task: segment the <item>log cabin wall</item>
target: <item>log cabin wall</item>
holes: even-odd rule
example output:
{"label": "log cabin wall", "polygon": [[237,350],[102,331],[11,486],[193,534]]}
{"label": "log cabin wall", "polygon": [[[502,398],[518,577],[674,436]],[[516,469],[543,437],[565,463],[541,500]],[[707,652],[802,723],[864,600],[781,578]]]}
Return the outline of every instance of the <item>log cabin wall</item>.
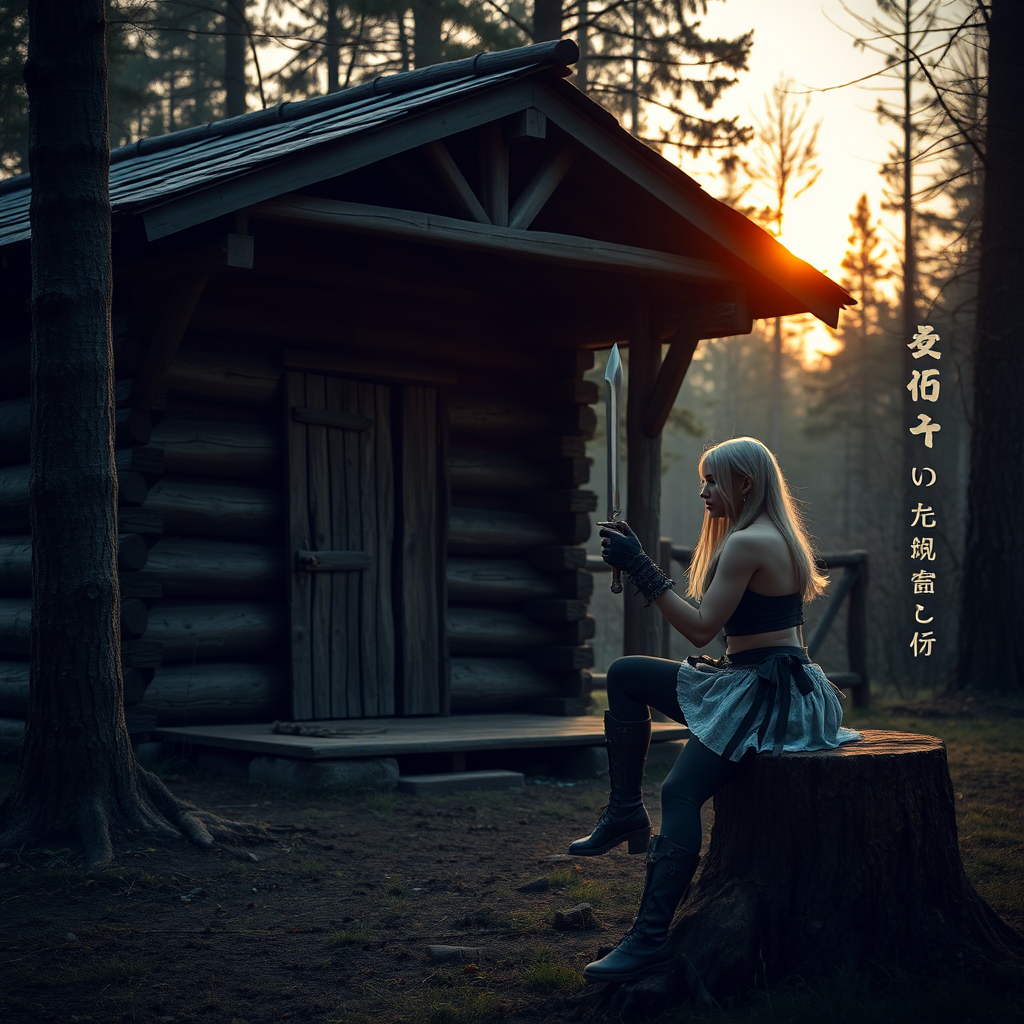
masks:
{"label": "log cabin wall", "polygon": [[[31,544],[29,506],[30,380],[31,348],[28,334],[0,339],[0,716],[25,717],[28,703],[31,610]],[[150,413],[128,408],[131,380],[119,380],[115,387],[116,410],[115,453],[118,481],[118,572],[121,583],[120,626],[125,703],[131,718],[160,662],[160,645],[147,636],[150,604],[159,594],[159,588],[141,577],[150,549],[164,527],[161,513],[144,507],[150,489],[162,472],[162,452],[150,444],[152,427],[163,413],[163,401],[158,399]],[[123,336],[126,321],[119,317],[115,321],[115,352]]]}
{"label": "log cabin wall", "polygon": [[451,708],[453,712],[535,710],[562,713],[582,710],[588,702],[593,651],[586,643],[594,634],[594,620],[586,612],[593,585],[582,546],[589,536],[597,496],[583,488],[591,471],[584,444],[595,428],[596,386],[581,379],[594,362],[590,351],[557,350],[546,355],[536,353],[493,374],[450,387],[448,404],[450,504],[447,571],[449,648],[451,660]]}
{"label": "log cabin wall", "polygon": [[162,592],[151,608],[147,638],[162,645],[162,664],[146,694],[142,707],[155,713],[160,724],[266,721],[287,714],[289,689],[283,539],[284,495],[282,490],[283,442],[279,416],[280,372],[262,360],[183,352],[172,362],[165,379],[168,411],[154,432],[151,443],[163,451],[164,472],[148,493],[144,507],[162,516],[165,530],[152,548],[140,576]]}
{"label": "log cabin wall", "polygon": [[[282,428],[283,379],[280,358],[183,346],[165,377],[165,395],[150,418],[124,408],[118,415],[123,661],[130,724],[136,732],[160,724],[263,721],[292,713],[285,535],[287,512],[285,432]],[[586,613],[593,580],[583,567],[596,498],[582,487],[590,477],[583,444],[595,427],[596,388],[581,379],[594,360],[589,352],[560,350],[532,361],[532,376],[545,378],[541,387],[509,372],[480,375],[478,366],[464,381],[437,390],[444,441],[440,503],[447,525],[447,561],[441,593],[447,592],[447,650],[436,652],[441,678],[435,706],[418,712],[580,711],[588,700],[594,622]],[[23,716],[27,705],[31,546],[28,528],[27,340],[22,340],[26,373],[7,377],[0,414],[0,715]],[[118,383],[118,399],[126,405],[132,382]],[[451,377],[458,377],[458,358],[447,358]],[[416,583],[398,578],[403,593]],[[398,478],[413,478],[406,466]]]}

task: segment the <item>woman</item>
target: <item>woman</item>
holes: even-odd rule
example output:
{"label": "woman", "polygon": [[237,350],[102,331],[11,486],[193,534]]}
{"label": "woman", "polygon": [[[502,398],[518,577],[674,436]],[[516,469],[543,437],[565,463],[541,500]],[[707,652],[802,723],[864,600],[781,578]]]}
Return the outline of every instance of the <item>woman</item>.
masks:
{"label": "woman", "polygon": [[[697,648],[706,646],[723,628],[728,641],[726,659],[689,658],[681,664],[657,658],[625,657],[614,661],[607,675],[609,710],[604,717],[611,778],[611,798],[592,835],[569,846],[573,855],[599,855],[626,841],[630,853],[648,852],[646,885],[636,921],[619,946],[583,971],[589,981],[626,981],[670,968],[673,956],[667,930],[696,868],[702,839],[700,809],[707,799],[734,776],[745,754],[833,748],[861,736],[842,727],[837,691],[806,655],[802,635],[802,603],[819,596],[828,581],[816,568],[802,520],[773,454],[759,441],[742,436],[706,449],[698,466],[706,514],[689,569],[688,595],[700,601],[696,608],[672,592],[673,583],[646,554],[627,524],[600,530],[605,562],[626,572],[637,591]],[[650,839],[650,821],[642,799],[643,772],[651,733],[650,706],[690,728],[691,737],[662,786],[662,832]]]}

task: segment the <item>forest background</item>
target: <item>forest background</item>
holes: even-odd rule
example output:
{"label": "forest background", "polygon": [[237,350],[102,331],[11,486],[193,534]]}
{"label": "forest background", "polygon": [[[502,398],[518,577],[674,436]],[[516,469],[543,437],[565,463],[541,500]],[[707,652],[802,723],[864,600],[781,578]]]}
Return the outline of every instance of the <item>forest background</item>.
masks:
{"label": "forest background", "polygon": [[[622,125],[843,284],[858,301],[833,333],[806,317],[758,324],[749,336],[701,342],[666,431],[663,444],[662,531],[678,544],[693,544],[703,515],[695,466],[705,444],[750,433],[771,444],[805,507],[819,551],[869,551],[869,666],[874,685],[907,695],[945,685],[955,649],[967,495],[971,387],[969,351],[973,324],[982,174],[976,142],[984,119],[986,64],[985,5],[957,0],[862,0],[813,4],[796,0],[774,5],[728,0],[729,21],[716,22],[725,0],[252,0],[123,0],[109,5],[111,146],[356,84],[370,77],[565,35],[578,40],[582,54],[571,81],[619,117]],[[860,152],[844,247],[833,221],[820,223],[836,256],[822,258],[810,235],[788,229],[832,177],[850,174],[848,155],[824,144],[820,117],[826,94],[783,73],[766,85],[758,102],[730,103],[758,63],[759,40],[789,21],[794,65],[803,68],[817,44],[810,16],[835,29],[866,70],[856,83],[837,76],[816,86],[841,91],[869,112],[877,127],[874,146]],[[911,491],[908,462],[910,409],[908,341],[914,324],[930,324],[942,342],[941,393],[929,412],[943,427],[927,457],[937,482],[928,490],[934,560],[919,567],[909,565]],[[0,167],[5,176],[27,172],[28,112],[21,71],[28,42],[24,0],[0,0]],[[594,605],[598,670],[621,651],[621,605],[598,580]],[[934,642],[913,652],[909,638],[920,635],[908,570],[923,567],[935,573],[927,626]],[[842,630],[837,628],[818,657],[828,670],[845,667]],[[603,424],[591,450],[603,510]],[[673,657],[691,652],[681,637],[673,638]],[[775,66],[785,68],[787,55],[775,52]],[[600,380],[604,355],[592,375]]]}

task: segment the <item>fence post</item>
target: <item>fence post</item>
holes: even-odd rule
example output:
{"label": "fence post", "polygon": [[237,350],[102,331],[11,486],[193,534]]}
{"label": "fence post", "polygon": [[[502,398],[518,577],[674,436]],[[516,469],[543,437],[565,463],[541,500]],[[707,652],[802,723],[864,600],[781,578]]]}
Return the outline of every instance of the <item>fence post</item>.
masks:
{"label": "fence post", "polygon": [[[658,564],[669,577],[673,577],[672,562],[672,542],[671,538],[660,536]],[[663,617],[660,623],[661,630],[660,647],[660,656],[665,659],[671,659],[671,644],[673,628]]]}

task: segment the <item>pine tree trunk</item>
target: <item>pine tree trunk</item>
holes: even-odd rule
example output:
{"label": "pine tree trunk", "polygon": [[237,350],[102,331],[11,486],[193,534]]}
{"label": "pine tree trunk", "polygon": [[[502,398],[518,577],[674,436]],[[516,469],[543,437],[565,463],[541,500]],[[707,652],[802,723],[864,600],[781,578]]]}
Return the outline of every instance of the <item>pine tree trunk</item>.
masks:
{"label": "pine tree trunk", "polygon": [[225,0],[225,113],[228,118],[246,113],[246,81],[245,74],[247,45],[246,0]]}
{"label": "pine tree trunk", "polygon": [[1020,196],[1020,183],[1024,178],[1024,80],[1019,71],[1020,52],[1024,46],[1024,6],[1014,0],[993,0],[990,18],[986,157],[976,331],[973,356],[974,392],[974,422],[971,434],[967,537],[963,571],[957,672],[953,687],[1016,693],[1024,692],[1024,669],[1019,658],[1006,656],[1007,639],[1020,633],[1020,603],[1013,591],[1024,577],[1024,533],[1020,525],[1024,496],[1024,404],[1024,205]]}
{"label": "pine tree trunk", "polygon": [[114,403],[110,322],[110,221],[104,0],[30,1],[30,43],[25,75],[30,101],[32,196],[32,467],[31,474],[32,566],[31,679],[25,738],[18,778],[0,808],[0,850],[72,837],[80,840],[89,864],[103,863],[113,855],[112,835],[179,837],[182,832],[205,846],[214,842],[206,825],[224,824],[173,798],[156,778],[137,767],[125,726],[119,653],[116,494],[113,436]]}
{"label": "pine tree trunk", "polygon": [[563,18],[562,5],[562,0],[535,0],[533,21],[534,25],[533,38],[533,43],[560,39],[562,35],[562,22]]}
{"label": "pine tree trunk", "polygon": [[413,41],[414,59],[414,67],[419,68],[436,64],[441,61],[441,37],[442,19],[439,0],[413,0],[412,7],[414,19],[414,37]]}
{"label": "pine tree trunk", "polygon": [[635,992],[613,997],[652,1010],[660,1002],[678,1002],[681,995],[705,1002],[796,976],[809,981],[843,971],[937,970],[1024,956],[1024,939],[1003,922],[975,891],[964,874],[958,851],[953,792],[942,741],[933,737],[883,731],[865,731],[863,741],[831,751],[750,758],[737,778],[714,796],[715,819],[710,846],[688,897],[680,907],[672,935],[677,945],[678,969],[664,979],[645,979]]}

